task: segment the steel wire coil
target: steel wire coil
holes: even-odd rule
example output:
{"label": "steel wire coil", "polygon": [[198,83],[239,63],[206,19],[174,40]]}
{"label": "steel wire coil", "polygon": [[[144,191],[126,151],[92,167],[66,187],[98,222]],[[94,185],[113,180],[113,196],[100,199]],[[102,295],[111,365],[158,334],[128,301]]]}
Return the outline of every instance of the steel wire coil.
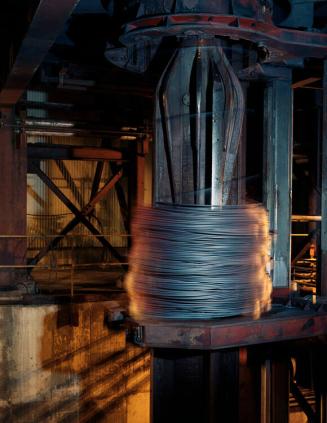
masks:
{"label": "steel wire coil", "polygon": [[270,307],[271,281],[266,270],[269,261],[270,241],[267,211],[259,205],[228,206],[218,207],[193,205],[189,206],[159,204],[157,208],[137,208],[132,227],[133,243],[129,259],[130,269],[126,279],[126,285],[130,299],[130,313],[136,319],[208,319],[249,314],[257,317]]}

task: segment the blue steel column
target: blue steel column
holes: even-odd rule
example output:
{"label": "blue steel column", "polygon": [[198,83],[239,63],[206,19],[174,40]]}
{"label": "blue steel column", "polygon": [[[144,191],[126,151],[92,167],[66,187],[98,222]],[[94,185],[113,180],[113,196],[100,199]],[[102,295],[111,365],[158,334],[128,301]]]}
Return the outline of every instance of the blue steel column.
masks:
{"label": "blue steel column", "polygon": [[327,61],[325,61],[324,66],[323,91],[323,128],[322,139],[322,171],[321,204],[321,253],[321,290],[320,294],[323,296],[327,296]]}
{"label": "blue steel column", "polygon": [[268,82],[265,94],[265,140],[266,160],[264,184],[265,200],[269,212],[270,220],[270,230],[274,233],[271,253],[272,259],[272,278],[274,287],[288,287],[290,282],[290,249],[291,215],[292,171],[292,132],[293,110],[293,99],[291,83],[291,71],[286,69],[285,76],[280,79],[274,79]]}
{"label": "blue steel column", "polygon": [[[324,63],[323,86],[323,106],[322,129],[322,159],[321,204],[321,268],[320,291],[320,296],[327,296],[327,59]],[[327,419],[327,392],[321,392],[320,397],[318,413],[320,423],[326,423]]]}

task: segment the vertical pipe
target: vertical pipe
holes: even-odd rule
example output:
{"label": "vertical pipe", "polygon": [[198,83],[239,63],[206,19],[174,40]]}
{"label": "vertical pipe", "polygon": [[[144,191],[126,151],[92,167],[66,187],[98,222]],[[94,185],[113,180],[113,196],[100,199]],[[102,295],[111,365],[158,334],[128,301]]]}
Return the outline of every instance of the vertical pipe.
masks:
{"label": "vertical pipe", "polygon": [[206,48],[199,47],[197,50],[196,61],[196,102],[195,135],[196,139],[195,143],[197,151],[196,188],[196,202],[199,204],[205,204],[206,173],[206,108],[207,104],[206,99],[207,82],[208,72],[208,61]]}
{"label": "vertical pipe", "polygon": [[261,408],[260,413],[261,417],[260,422],[263,423],[271,423],[270,415],[271,403],[271,381],[270,364],[270,360],[266,360],[261,366]]}
{"label": "vertical pipe", "polygon": [[322,164],[321,187],[321,217],[322,215],[321,224],[321,278],[320,295],[327,296],[327,60],[324,64],[323,87],[323,114],[322,121],[323,125],[322,130]]}
{"label": "vertical pipe", "polygon": [[[327,296],[327,59],[324,63],[323,86],[323,105],[322,128],[322,148],[321,146],[322,153],[321,198],[321,217],[322,215],[321,224],[321,264],[320,295]],[[319,414],[320,422],[322,423],[327,421],[327,394],[325,392],[320,394],[319,409]]]}
{"label": "vertical pipe", "polygon": [[274,79],[269,82],[265,92],[265,148],[266,152],[265,165],[265,184],[264,189],[266,206],[269,212],[270,218],[270,230],[275,234],[272,243],[272,251],[273,263],[272,278],[274,287],[288,287],[290,280],[290,242],[291,220],[291,193],[292,171],[292,118],[293,100],[291,84],[291,72],[287,69],[284,79]]}

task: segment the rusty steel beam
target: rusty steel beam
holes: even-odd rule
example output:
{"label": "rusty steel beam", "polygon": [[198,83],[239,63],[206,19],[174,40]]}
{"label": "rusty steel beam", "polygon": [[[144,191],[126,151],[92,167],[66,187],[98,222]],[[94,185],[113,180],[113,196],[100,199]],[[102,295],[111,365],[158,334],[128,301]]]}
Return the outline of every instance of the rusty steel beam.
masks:
{"label": "rusty steel beam", "polygon": [[292,222],[320,222],[321,220],[321,216],[315,215],[292,215]]}
{"label": "rusty steel beam", "polygon": [[82,213],[85,214],[89,214],[94,208],[96,204],[97,203],[110,191],[121,178],[123,174],[122,169],[122,167],[119,167],[116,172],[104,185],[94,196],[87,205],[83,207]]}
{"label": "rusty steel beam", "polygon": [[0,107],[8,108],[16,104],[26,89],[33,76],[57,38],[59,34],[63,31],[65,23],[80,0],[41,0],[35,13],[29,28],[22,42],[15,60],[14,64],[0,93]]}
{"label": "rusty steel beam", "polygon": [[56,164],[59,170],[67,184],[67,186],[71,191],[75,199],[81,208],[82,206],[83,208],[83,198],[76,184],[64,162],[60,160],[55,160]]}
{"label": "rusty steel beam", "polygon": [[120,161],[123,157],[121,151],[98,147],[83,146],[63,145],[34,143],[28,143],[27,150],[28,158],[38,160],[85,160],[100,161],[104,160],[115,161]]}
{"label": "rusty steel beam", "polygon": [[[34,258],[29,261],[29,265],[36,265],[49,251],[54,249],[62,239],[66,235],[76,227],[81,221],[79,216],[75,216],[60,232],[57,237],[51,240],[47,245],[42,248]],[[121,176],[120,169],[118,169],[117,173],[114,175],[106,182],[101,191],[103,195],[98,195],[99,191],[96,191],[91,195],[89,203],[83,208],[82,212],[84,217],[91,215],[94,209],[96,203],[95,199],[96,195],[97,195],[97,202],[113,187],[117,183]],[[97,190],[100,182],[99,177],[96,172],[95,178],[97,178],[94,182],[92,189]],[[93,207],[90,206],[92,201]]]}
{"label": "rusty steel beam", "polygon": [[[89,216],[93,213],[95,204],[94,199],[96,195],[97,195],[97,202],[113,187],[117,183],[121,176],[121,169],[119,168],[115,174],[104,184],[103,188],[99,191],[98,190],[101,178],[102,170],[101,163],[103,162],[98,162],[98,164],[95,175],[91,192],[90,200],[88,204],[83,208],[81,212],[85,216]],[[76,227],[80,222],[79,217],[75,216],[60,232],[57,237],[52,239],[47,245],[43,247],[35,257],[29,261],[29,265],[35,265],[51,250],[55,248],[65,235],[66,235]],[[93,207],[90,206],[92,201]],[[100,191],[102,195],[98,195]]]}
{"label": "rusty steel beam", "polygon": [[[53,239],[45,246],[32,258],[28,261],[28,265],[30,265],[35,266],[41,259],[47,255],[47,253],[55,248],[63,238],[66,235],[72,230],[76,227],[80,220],[76,217],[70,221],[60,232],[57,237]],[[33,269],[34,268],[29,268],[30,273]]]}
{"label": "rusty steel beam", "polygon": [[95,172],[92,185],[90,197],[89,201],[91,201],[94,197],[98,191],[99,189],[100,184],[103,171],[104,167],[104,161],[98,161],[97,163]]}
{"label": "rusty steel beam", "polygon": [[303,31],[277,27],[270,23],[257,21],[256,19],[232,15],[194,14],[189,13],[185,14],[180,13],[167,16],[154,16],[141,18],[127,24],[125,28],[125,31],[120,40],[126,45],[134,44],[136,36],[146,36],[153,39],[167,36],[171,36],[185,33],[188,30],[197,30],[218,36],[229,37],[234,40],[246,40],[251,42],[258,43],[276,53],[276,57],[271,57],[270,62],[275,61],[282,62],[284,58],[295,57],[312,57],[323,58],[326,56],[327,44],[327,35],[322,33]]}
{"label": "rusty steel beam", "polygon": [[292,84],[292,88],[294,89],[307,87],[309,85],[316,82],[321,80],[321,78],[319,77],[310,77]]}
{"label": "rusty steel beam", "polygon": [[[78,221],[85,225],[93,235],[95,235],[99,242],[112,253],[113,257],[115,257],[119,262],[123,262],[124,258],[94,226],[86,217],[84,213],[78,210],[75,205],[71,202],[44,172],[36,165],[32,164],[33,169],[40,178],[48,187],[66,206],[76,217]],[[86,212],[89,210],[90,212],[93,210],[95,203],[93,203],[92,206],[89,206]],[[104,192],[110,191],[107,185]],[[108,185],[114,186],[113,180]]]}
{"label": "rusty steel beam", "polygon": [[299,387],[297,385],[292,379],[290,382],[290,390],[292,394],[306,415],[309,423],[314,423],[316,422],[316,418],[315,413],[303,394]]}
{"label": "rusty steel beam", "polygon": [[219,321],[194,321],[190,322],[176,321],[139,321],[141,332],[139,343],[143,346],[155,348],[171,348],[216,350],[226,348],[254,345],[300,339],[323,335],[327,334],[327,312],[304,311],[296,308],[290,309],[285,308],[283,312],[267,315],[257,320],[247,317],[228,319],[223,319]]}
{"label": "rusty steel beam", "polygon": [[[130,229],[129,218],[129,213],[128,206],[125,195],[124,189],[119,180],[115,185],[115,189],[120,208],[121,214],[123,221],[124,227],[126,232],[129,233]],[[116,173],[118,169],[118,167],[117,163],[110,163],[112,173]]]}

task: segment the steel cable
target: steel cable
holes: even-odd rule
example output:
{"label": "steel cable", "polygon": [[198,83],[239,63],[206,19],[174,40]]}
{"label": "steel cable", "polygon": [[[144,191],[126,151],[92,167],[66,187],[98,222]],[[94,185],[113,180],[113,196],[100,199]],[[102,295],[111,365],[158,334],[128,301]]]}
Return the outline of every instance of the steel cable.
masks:
{"label": "steel cable", "polygon": [[126,285],[130,299],[130,311],[132,316],[139,320],[150,318],[169,319],[209,319],[248,314],[259,316],[262,311],[269,309],[270,304],[271,282],[266,270],[269,260],[270,241],[267,211],[259,205],[228,206],[218,207],[194,205],[190,206],[160,204],[157,208],[137,208],[132,227],[133,243],[129,259],[130,269],[126,279]]}

